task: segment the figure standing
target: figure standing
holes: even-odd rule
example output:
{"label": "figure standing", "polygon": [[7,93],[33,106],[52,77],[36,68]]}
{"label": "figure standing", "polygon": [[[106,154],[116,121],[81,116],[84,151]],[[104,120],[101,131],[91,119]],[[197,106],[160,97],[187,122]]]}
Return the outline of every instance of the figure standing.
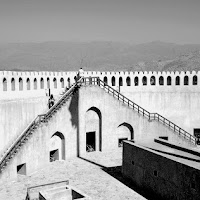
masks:
{"label": "figure standing", "polygon": [[51,94],[49,99],[48,102],[49,110],[54,104],[55,100],[53,96],[53,94]]}

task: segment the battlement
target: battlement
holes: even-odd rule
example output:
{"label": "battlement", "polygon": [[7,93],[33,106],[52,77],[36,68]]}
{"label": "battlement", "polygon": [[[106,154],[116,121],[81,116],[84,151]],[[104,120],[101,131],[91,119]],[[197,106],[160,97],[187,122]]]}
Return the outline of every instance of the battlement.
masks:
{"label": "battlement", "polygon": [[[195,88],[191,90],[197,92],[199,89],[199,87],[195,87],[199,84],[200,76],[200,71],[188,71],[184,72],[172,71],[163,72],[147,71],[142,72],[134,71],[121,71],[117,72],[111,71],[104,72],[96,71],[85,71],[83,76],[88,77],[94,77],[98,76],[102,80],[108,84],[114,87],[123,87],[126,91],[133,87],[142,88],[146,90],[150,87],[152,91],[153,86],[157,88],[167,88],[168,91],[171,88],[181,88],[183,91],[185,88],[188,93],[188,88]],[[6,95],[8,98],[9,93],[20,92],[21,94],[27,92],[29,93],[35,91],[34,92],[37,97],[37,92],[46,90],[50,88],[53,91],[59,91],[63,90],[67,87],[74,83],[78,72],[74,71],[68,72],[60,71],[62,72],[40,71],[42,72],[34,71],[25,71],[21,72],[15,71],[0,71],[0,94]]]}

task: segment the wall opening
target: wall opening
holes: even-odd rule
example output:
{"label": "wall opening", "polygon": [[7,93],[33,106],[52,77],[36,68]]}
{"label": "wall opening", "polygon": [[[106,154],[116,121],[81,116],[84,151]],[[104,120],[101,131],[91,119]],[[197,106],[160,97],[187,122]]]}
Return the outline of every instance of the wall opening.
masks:
{"label": "wall opening", "polygon": [[127,76],[126,81],[127,86],[131,86],[131,80],[129,76],[128,78]]}
{"label": "wall opening", "polygon": [[111,80],[112,86],[115,86],[115,77],[113,76]]}
{"label": "wall opening", "polygon": [[168,136],[159,136],[159,138],[164,140],[168,141]]}
{"label": "wall opening", "polygon": [[17,174],[26,175],[26,163],[20,165],[18,165],[17,168]]}
{"label": "wall opening", "polygon": [[59,132],[57,132],[53,134],[50,140],[49,154],[50,158],[49,156],[50,162],[51,160],[54,161],[51,159],[61,160],[65,160],[65,139],[63,134]]}
{"label": "wall opening", "polygon": [[184,79],[184,85],[188,85],[189,84],[189,80],[188,76],[185,76]]}
{"label": "wall opening", "polygon": [[116,133],[117,137],[117,143],[118,147],[122,147],[123,140],[133,140],[134,138],[134,131],[131,125],[125,122],[121,124],[117,127]]}
{"label": "wall opening", "polygon": [[50,162],[55,162],[53,161],[59,160],[59,150],[57,149],[50,151]]}
{"label": "wall opening", "polygon": [[102,151],[102,117],[101,112],[98,108],[94,107],[92,107],[88,109],[85,115],[85,125],[86,123],[85,129],[85,133],[91,132],[95,133],[95,150],[98,151]]}
{"label": "wall opening", "polygon": [[69,89],[71,85],[70,80],[69,76],[67,80],[68,84],[68,87]]}
{"label": "wall opening", "polygon": [[37,87],[37,79],[35,77],[34,82],[34,88],[36,91]]}
{"label": "wall opening", "polygon": [[155,177],[158,177],[158,171],[156,170],[155,169],[153,173]]}
{"label": "wall opening", "polygon": [[95,131],[91,132],[86,132],[86,150],[87,152],[91,152],[96,151],[96,135]]}
{"label": "wall opening", "polygon": [[119,138],[118,141],[118,147],[122,147],[123,145],[123,141],[128,140],[128,138]]}
{"label": "wall opening", "polygon": [[61,87],[62,88],[64,88],[64,79],[62,78],[60,79]]}
{"label": "wall opening", "polygon": [[27,90],[30,90],[30,79],[28,77],[26,83],[27,87]]}
{"label": "wall opening", "polygon": [[160,76],[159,79],[159,85],[164,85],[164,80],[163,76]]}
{"label": "wall opening", "polygon": [[180,77],[178,75],[175,80],[175,85],[180,85]]}
{"label": "wall opening", "polygon": [[194,76],[193,77],[193,85],[197,85],[198,83],[198,79],[196,75]]}
{"label": "wall opening", "polygon": [[153,85],[157,84],[156,83],[156,81],[155,76],[151,76],[150,80],[150,84]]}
{"label": "wall opening", "polygon": [[167,85],[171,85],[171,77],[169,75],[167,78]]}
{"label": "wall opening", "polygon": [[22,91],[23,89],[23,81],[21,77],[19,79],[19,91]]}
{"label": "wall opening", "polygon": [[44,89],[44,79],[42,77],[40,80],[40,89]]}
{"label": "wall opening", "polygon": [[119,77],[119,86],[123,86],[123,81],[122,77]]}
{"label": "wall opening", "polygon": [[145,75],[142,79],[142,81],[143,85],[147,85],[147,77]]}
{"label": "wall opening", "polygon": [[51,88],[50,87],[50,80],[51,79],[47,78],[47,89]]}
{"label": "wall opening", "polygon": [[3,80],[3,91],[7,91],[7,79],[5,77]]}
{"label": "wall opening", "polygon": [[57,79],[55,77],[53,80],[54,88],[57,88]]}
{"label": "wall opening", "polygon": [[107,84],[108,80],[106,76],[103,78],[103,82],[106,84],[103,85]]}
{"label": "wall opening", "polygon": [[139,85],[139,81],[138,77],[135,77],[134,80],[134,85],[137,86]]}
{"label": "wall opening", "polygon": [[13,77],[11,80],[11,90],[14,91],[15,91],[15,79]]}

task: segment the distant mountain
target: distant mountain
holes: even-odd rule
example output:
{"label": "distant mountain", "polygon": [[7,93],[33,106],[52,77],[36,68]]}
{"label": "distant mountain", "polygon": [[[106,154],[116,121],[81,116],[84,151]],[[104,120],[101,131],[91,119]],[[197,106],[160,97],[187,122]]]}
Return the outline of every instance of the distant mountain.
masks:
{"label": "distant mountain", "polygon": [[[198,55],[200,48],[200,44],[180,45],[171,43],[167,43],[158,41],[136,45],[123,43],[111,42],[55,42],[33,43],[20,43],[0,44],[0,70],[25,70],[48,71],[70,71],[77,70],[81,67],[86,70],[105,71],[123,71],[121,70],[146,71],[174,70],[185,69],[189,70],[191,69],[200,70]],[[193,53],[196,58],[192,59]],[[195,65],[191,63],[194,61]],[[186,61],[184,61],[184,57]]]}

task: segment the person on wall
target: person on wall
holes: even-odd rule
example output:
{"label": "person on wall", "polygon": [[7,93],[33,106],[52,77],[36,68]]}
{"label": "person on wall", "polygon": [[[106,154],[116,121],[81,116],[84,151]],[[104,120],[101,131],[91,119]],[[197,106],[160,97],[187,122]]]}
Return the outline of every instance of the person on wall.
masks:
{"label": "person on wall", "polygon": [[49,99],[48,102],[49,110],[54,104],[55,100],[53,96],[53,94],[51,94]]}
{"label": "person on wall", "polygon": [[85,71],[81,68],[80,68],[76,78],[76,82],[77,81],[83,76],[84,72]]}

